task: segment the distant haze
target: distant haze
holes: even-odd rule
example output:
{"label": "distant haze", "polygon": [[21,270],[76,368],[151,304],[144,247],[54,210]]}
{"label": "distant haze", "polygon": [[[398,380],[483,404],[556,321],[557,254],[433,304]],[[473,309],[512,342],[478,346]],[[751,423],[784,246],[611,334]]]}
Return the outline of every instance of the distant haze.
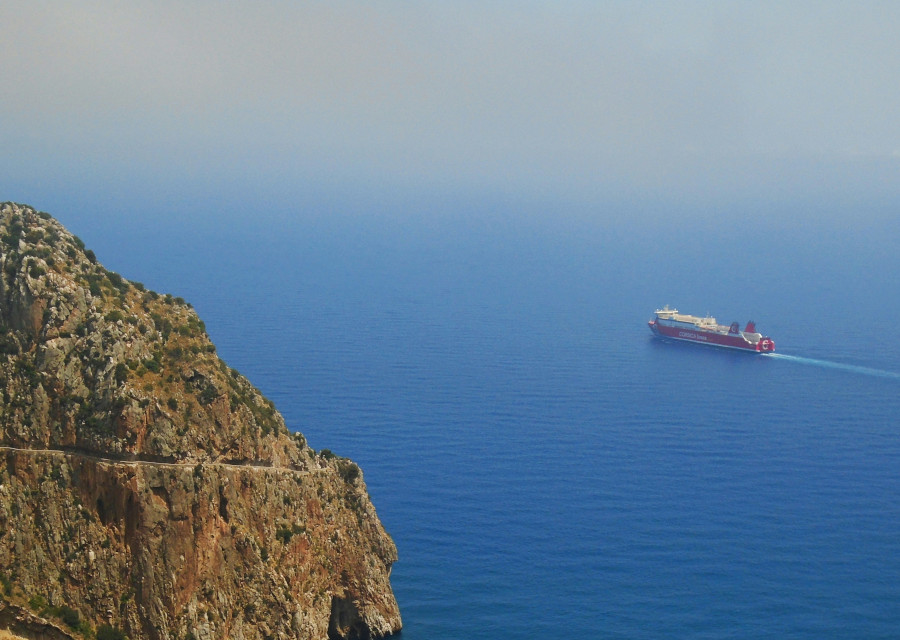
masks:
{"label": "distant haze", "polygon": [[793,2],[306,2],[46,2],[0,3],[0,121],[2,197],[28,201],[42,208],[103,198],[111,208],[136,201],[187,207],[245,197],[285,208],[309,195],[350,194],[390,201],[399,194],[477,194],[570,204],[591,211],[611,202],[643,201],[714,209],[732,202],[800,202],[814,206],[887,207],[900,195],[900,46],[900,3]]}

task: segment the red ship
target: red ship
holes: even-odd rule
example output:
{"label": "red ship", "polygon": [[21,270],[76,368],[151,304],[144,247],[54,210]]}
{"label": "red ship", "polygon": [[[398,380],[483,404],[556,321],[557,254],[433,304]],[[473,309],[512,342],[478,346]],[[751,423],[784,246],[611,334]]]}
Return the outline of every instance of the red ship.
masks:
{"label": "red ship", "polygon": [[737,322],[733,322],[730,326],[719,325],[713,317],[700,317],[679,313],[677,309],[671,309],[667,306],[655,312],[655,316],[648,324],[653,333],[662,338],[684,341],[761,353],[770,353],[775,351],[775,343],[772,339],[757,332],[753,321],[748,322],[745,329],[741,331]]}

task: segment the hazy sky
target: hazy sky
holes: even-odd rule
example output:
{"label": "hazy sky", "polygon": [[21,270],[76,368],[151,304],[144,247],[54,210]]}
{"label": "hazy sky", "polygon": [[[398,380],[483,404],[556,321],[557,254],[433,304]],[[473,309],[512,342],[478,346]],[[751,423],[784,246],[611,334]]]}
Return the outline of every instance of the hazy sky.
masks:
{"label": "hazy sky", "polygon": [[103,196],[119,202],[146,200],[212,202],[223,194],[286,204],[308,193],[488,193],[599,205],[612,198],[724,203],[744,198],[894,203],[900,193],[900,2],[406,2],[383,0],[376,2],[71,2],[59,1],[0,2],[0,122],[2,199],[23,200],[42,207]]}

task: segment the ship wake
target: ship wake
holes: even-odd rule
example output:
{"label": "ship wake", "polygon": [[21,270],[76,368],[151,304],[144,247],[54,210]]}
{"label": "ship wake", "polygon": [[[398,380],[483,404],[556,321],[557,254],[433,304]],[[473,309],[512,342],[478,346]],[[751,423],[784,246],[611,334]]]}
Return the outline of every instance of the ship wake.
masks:
{"label": "ship wake", "polygon": [[770,353],[768,354],[760,354],[764,357],[788,361],[803,364],[847,371],[859,374],[891,379],[900,380],[900,373],[879,369],[836,362],[778,353]]}

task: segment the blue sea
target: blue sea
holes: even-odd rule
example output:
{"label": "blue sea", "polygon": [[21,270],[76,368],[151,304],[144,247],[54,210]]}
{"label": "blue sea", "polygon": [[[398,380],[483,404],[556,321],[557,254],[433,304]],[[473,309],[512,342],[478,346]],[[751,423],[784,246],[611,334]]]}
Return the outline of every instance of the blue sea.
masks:
{"label": "blue sea", "polygon": [[[93,226],[88,216],[51,211],[86,241],[108,268],[194,303],[224,359],[249,377],[316,449],[327,448],[359,462],[380,517],[399,549],[391,578],[404,620],[403,640],[595,638],[897,638],[900,631],[900,223],[890,216],[867,217],[850,210],[819,219],[808,211],[755,221],[747,212],[727,212],[679,225],[642,211],[611,217],[497,210],[471,203],[410,211],[342,212],[301,207],[270,218],[248,203],[226,224],[168,217],[162,226],[149,215]],[[776,341],[779,356],[768,357],[654,340],[646,323],[664,303],[726,323],[752,320]]]}

